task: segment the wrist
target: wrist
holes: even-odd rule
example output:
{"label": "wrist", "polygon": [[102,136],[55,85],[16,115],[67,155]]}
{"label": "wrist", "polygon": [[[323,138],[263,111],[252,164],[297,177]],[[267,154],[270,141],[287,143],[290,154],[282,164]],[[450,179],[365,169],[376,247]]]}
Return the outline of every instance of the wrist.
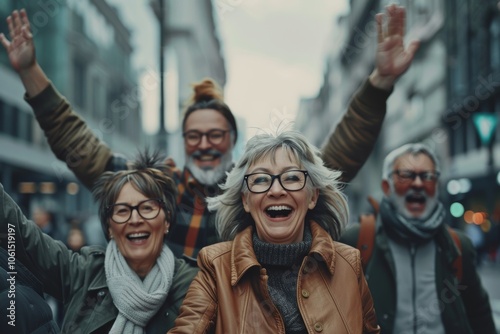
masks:
{"label": "wrist", "polygon": [[380,74],[377,68],[370,74],[369,78],[370,82],[374,87],[388,91],[389,91],[393,88],[395,81],[395,77],[393,76],[386,76],[380,75]]}
{"label": "wrist", "polygon": [[45,89],[49,84],[49,80],[39,65],[35,60],[34,64],[18,72],[20,78],[26,90],[27,97],[31,97],[35,96]]}
{"label": "wrist", "polygon": [[24,67],[17,70],[18,75],[22,78],[25,78],[30,76],[34,74],[32,73],[35,73],[37,69],[36,68],[40,66],[38,64],[35,59],[35,61],[29,65]]}

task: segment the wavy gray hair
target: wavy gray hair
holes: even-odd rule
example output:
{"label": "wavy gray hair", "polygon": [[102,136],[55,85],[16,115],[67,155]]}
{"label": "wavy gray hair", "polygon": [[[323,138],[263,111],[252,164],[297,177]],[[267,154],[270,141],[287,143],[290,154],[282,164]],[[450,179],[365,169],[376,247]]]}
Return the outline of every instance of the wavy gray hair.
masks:
{"label": "wavy gray hair", "polygon": [[244,182],[244,175],[248,172],[248,168],[256,162],[266,158],[274,159],[278,149],[282,148],[301,165],[303,169],[307,170],[311,182],[307,183],[306,187],[310,192],[318,188],[319,194],[316,206],[306,214],[306,221],[313,220],[320,225],[331,235],[334,240],[338,240],[343,229],[348,221],[348,207],[345,195],[341,191],[339,178],[342,172],[328,169],[324,164],[319,149],[310,144],[304,136],[298,132],[289,130],[276,134],[259,134],[253,137],[247,142],[245,152],[232,171],[228,173],[225,184],[221,185],[222,194],[212,198],[207,198],[209,210],[216,211],[215,225],[222,240],[233,240],[236,234],[254,223],[251,215],[244,210],[241,195],[249,192]]}

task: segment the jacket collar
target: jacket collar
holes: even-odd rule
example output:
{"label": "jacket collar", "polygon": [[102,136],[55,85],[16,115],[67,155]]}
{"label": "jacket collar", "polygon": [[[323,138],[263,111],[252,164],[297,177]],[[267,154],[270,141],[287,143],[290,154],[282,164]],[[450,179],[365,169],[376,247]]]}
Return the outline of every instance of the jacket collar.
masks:
{"label": "jacket collar", "polygon": [[[252,267],[262,268],[256,258],[252,241],[253,226],[250,226],[237,234],[232,243],[231,250],[231,285],[235,286],[247,271]],[[335,267],[335,247],[331,237],[320,225],[311,220],[310,225],[312,237],[312,245],[308,255],[317,254],[323,259],[329,272],[333,275]]]}
{"label": "jacket collar", "polygon": [[310,225],[312,236],[312,244],[311,248],[310,255],[314,253],[320,255],[323,259],[328,270],[333,276],[335,269],[335,262],[336,252],[334,243],[329,233],[322,227],[317,223],[311,220]]}
{"label": "jacket collar", "polygon": [[92,291],[104,289],[108,289],[107,283],[106,281],[105,270],[99,270],[101,271],[97,271],[96,276],[91,281],[88,287],[88,291]]}

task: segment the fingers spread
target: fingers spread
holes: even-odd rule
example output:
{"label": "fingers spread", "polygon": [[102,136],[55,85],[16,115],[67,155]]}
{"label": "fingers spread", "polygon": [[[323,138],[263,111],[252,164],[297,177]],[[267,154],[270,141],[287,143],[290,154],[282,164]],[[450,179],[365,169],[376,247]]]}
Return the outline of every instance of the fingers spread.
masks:
{"label": "fingers spread", "polygon": [[14,28],[12,16],[8,16],[6,20],[7,22],[9,33],[10,38],[13,39],[15,35],[14,32]]}
{"label": "fingers spread", "polygon": [[384,34],[382,25],[384,14],[380,13],[379,13],[375,16],[377,27],[377,37],[378,43],[382,43],[384,38]]}
{"label": "fingers spread", "polygon": [[0,33],[0,41],[4,48],[7,49],[9,48],[10,44],[10,43],[7,39],[3,33]]}
{"label": "fingers spread", "polygon": [[27,27],[28,30],[31,31],[30,23],[25,9],[21,9],[20,13],[21,19],[21,20],[23,27]]}
{"label": "fingers spread", "polygon": [[15,10],[12,15],[13,19],[14,31],[15,35],[19,35],[21,34],[21,30],[22,24],[20,16],[18,11],[16,10]]}
{"label": "fingers spread", "polygon": [[399,19],[399,35],[403,36],[405,35],[406,21],[406,12],[405,8],[401,6],[402,7],[399,7],[398,15]]}
{"label": "fingers spread", "polygon": [[390,5],[387,10],[388,20],[388,35],[391,36],[397,35],[400,31],[399,27],[400,23],[399,12],[398,7],[395,5]]}

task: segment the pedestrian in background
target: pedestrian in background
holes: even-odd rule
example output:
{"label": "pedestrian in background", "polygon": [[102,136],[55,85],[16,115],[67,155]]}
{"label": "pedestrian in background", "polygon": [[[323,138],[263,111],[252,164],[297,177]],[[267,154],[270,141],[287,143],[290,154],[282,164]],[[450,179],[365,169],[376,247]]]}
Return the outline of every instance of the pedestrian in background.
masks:
{"label": "pedestrian in background", "polygon": [[70,220],[70,227],[67,238],[66,243],[71,250],[75,251],[79,251],[82,247],[86,245],[86,242],[84,234],[81,228],[80,227],[80,221],[75,218]]}
{"label": "pedestrian in background", "polygon": [[[457,231],[451,232],[445,223],[446,211],[438,197],[440,168],[437,157],[430,148],[421,143],[403,145],[390,153],[384,159],[381,186],[384,193],[380,206],[373,243],[373,250],[365,272],[373,298],[377,315],[382,332],[390,334],[413,333],[454,333],[496,334],[496,330],[488,297],[476,270],[475,250],[469,238],[463,233]],[[360,237],[360,225],[356,224],[347,229],[342,236],[341,241],[349,245],[356,246]],[[453,233],[459,238],[459,248],[454,240]],[[460,258],[459,267],[454,267],[454,261]]]}

